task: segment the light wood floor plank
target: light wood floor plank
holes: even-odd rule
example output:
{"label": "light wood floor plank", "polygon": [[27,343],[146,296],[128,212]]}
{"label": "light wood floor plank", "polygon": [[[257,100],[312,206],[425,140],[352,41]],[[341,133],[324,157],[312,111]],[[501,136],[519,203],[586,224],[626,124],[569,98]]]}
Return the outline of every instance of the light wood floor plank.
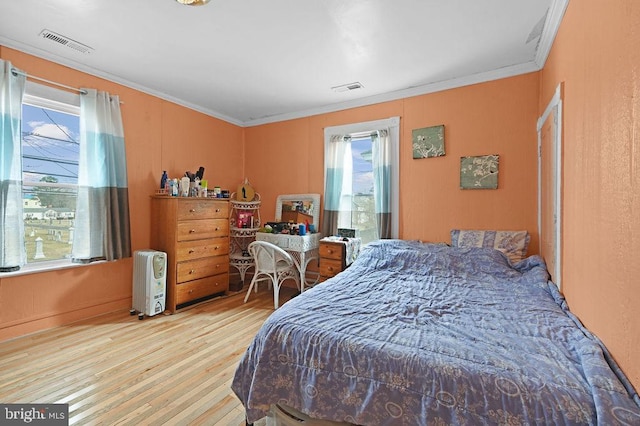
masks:
{"label": "light wood floor plank", "polygon": [[[273,312],[273,292],[262,286],[258,293],[252,295],[247,303],[243,303],[244,292],[214,300],[172,315],[159,315],[141,320],[124,310],[0,343],[0,400],[4,403],[68,403],[71,425],[244,425],[244,409],[230,388],[236,365],[264,320]],[[281,300],[288,300],[295,290],[284,287],[281,291]]]}

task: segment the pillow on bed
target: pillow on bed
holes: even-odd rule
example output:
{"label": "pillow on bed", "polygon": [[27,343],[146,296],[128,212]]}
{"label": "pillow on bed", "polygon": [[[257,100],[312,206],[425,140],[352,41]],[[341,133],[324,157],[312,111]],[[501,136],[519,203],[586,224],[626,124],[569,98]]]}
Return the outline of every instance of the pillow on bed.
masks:
{"label": "pillow on bed", "polygon": [[513,264],[525,258],[530,240],[530,236],[527,231],[506,231],[484,230],[463,230],[455,229],[451,231],[451,245],[454,247],[477,247],[492,248],[503,252]]}

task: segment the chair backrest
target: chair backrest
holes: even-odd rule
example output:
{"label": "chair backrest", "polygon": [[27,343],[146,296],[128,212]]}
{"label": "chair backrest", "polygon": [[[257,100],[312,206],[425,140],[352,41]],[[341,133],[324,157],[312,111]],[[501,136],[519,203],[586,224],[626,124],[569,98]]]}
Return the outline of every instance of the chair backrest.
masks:
{"label": "chair backrest", "polygon": [[255,241],[249,244],[248,249],[249,254],[253,257],[256,264],[256,270],[271,273],[276,272],[278,265],[290,267],[294,265],[293,259],[291,255],[276,245],[265,241]]}

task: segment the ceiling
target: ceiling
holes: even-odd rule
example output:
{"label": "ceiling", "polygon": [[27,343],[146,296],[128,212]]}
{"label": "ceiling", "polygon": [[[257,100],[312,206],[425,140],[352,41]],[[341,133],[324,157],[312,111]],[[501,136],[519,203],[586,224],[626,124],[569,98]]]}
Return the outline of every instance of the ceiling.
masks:
{"label": "ceiling", "polygon": [[[0,44],[26,52],[163,98],[241,126],[251,126],[407,97],[540,70],[544,64],[568,0],[215,0],[204,6],[184,6],[173,0],[1,0],[0,5]],[[71,47],[41,36],[44,29],[80,43]],[[331,88],[359,82],[363,88],[341,91]],[[31,70],[27,73],[38,76],[38,69]],[[89,48],[89,53],[82,53],[83,45]]]}

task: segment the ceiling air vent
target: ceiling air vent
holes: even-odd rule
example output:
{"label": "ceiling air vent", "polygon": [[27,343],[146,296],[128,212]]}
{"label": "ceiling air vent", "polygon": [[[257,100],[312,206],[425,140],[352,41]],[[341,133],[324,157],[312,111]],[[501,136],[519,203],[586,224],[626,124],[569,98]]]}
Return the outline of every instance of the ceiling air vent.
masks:
{"label": "ceiling air vent", "polygon": [[39,34],[41,37],[46,39],[57,43],[84,54],[90,54],[94,49],[86,45],[76,41],[67,37],[46,29],[44,29]]}
{"label": "ceiling air vent", "polygon": [[541,36],[543,32],[548,12],[548,8],[547,10],[540,20],[538,21],[531,31],[527,39],[525,44],[530,42]]}
{"label": "ceiling air vent", "polygon": [[335,92],[342,92],[354,90],[363,88],[362,84],[358,82],[355,82],[338,86],[337,86],[330,88]]}

